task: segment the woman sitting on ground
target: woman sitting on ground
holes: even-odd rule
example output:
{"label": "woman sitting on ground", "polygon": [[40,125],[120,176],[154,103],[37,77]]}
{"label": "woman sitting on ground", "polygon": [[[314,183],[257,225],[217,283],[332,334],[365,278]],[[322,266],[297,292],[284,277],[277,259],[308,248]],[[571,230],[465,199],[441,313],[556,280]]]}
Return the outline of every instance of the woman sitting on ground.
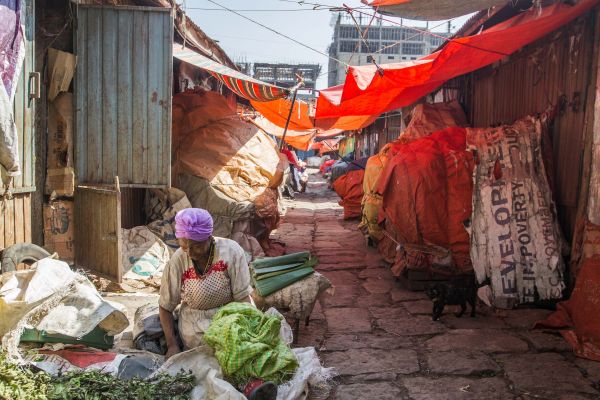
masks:
{"label": "woman sitting on ground", "polygon": [[[175,332],[175,313],[178,317],[178,332],[185,351],[203,345],[202,337],[219,308],[231,302],[252,302],[250,295],[252,291],[249,268],[244,251],[236,242],[226,238],[212,237],[213,221],[211,216],[206,210],[193,208],[180,211],[175,218],[176,234],[180,247],[172,256],[163,273],[159,301],[159,313],[168,348],[166,359],[182,351],[179,341]],[[250,399],[274,399],[278,388],[272,383],[258,380],[248,383],[243,393]]]}

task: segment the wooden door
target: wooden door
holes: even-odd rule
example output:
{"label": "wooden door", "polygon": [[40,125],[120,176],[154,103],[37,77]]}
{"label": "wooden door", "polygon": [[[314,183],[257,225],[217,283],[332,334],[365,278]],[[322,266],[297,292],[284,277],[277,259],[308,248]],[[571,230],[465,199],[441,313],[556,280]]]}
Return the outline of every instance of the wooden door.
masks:
{"label": "wooden door", "polygon": [[77,186],[75,197],[75,257],[76,265],[97,275],[119,283],[122,281],[123,269],[121,254],[122,254],[121,221],[121,195],[118,180],[114,187],[108,186]]}
{"label": "wooden door", "polygon": [[[17,88],[14,98],[13,115],[18,135],[18,151],[21,168],[21,175],[14,177],[9,191],[15,196],[0,197],[0,250],[16,243],[32,242],[31,196],[36,191],[35,182],[35,173],[34,118],[36,101],[39,97],[39,90],[40,76],[35,71],[35,0],[24,0],[22,4],[22,16],[24,23],[25,56],[17,83]],[[6,171],[0,165],[0,175],[5,179]]]}

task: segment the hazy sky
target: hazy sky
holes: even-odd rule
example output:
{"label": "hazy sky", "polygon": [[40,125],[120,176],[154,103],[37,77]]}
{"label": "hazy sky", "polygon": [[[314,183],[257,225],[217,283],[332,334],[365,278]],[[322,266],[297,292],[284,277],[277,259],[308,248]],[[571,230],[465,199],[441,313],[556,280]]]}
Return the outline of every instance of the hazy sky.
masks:
{"label": "hazy sky", "polygon": [[[182,5],[189,17],[212,38],[217,41],[234,61],[304,63],[319,63],[322,67],[322,73],[327,71],[327,57],[314,52],[228,11],[220,10],[218,6],[207,0],[186,0]],[[325,54],[332,37],[333,29],[331,25],[332,13],[326,10],[313,10],[307,5],[300,5],[292,0],[215,0],[215,2],[233,10],[259,10],[239,12],[275,30],[285,34]],[[309,2],[341,7],[344,3],[351,7],[365,7],[359,0],[306,0]],[[426,22],[404,20],[405,25],[424,27]],[[323,75],[316,86],[320,89],[327,86],[327,75]],[[465,21],[466,16],[453,20],[452,25],[458,28]],[[437,25],[441,22],[430,22],[430,26]],[[447,27],[443,25],[438,30],[443,30]],[[364,12],[372,12],[365,8]]]}

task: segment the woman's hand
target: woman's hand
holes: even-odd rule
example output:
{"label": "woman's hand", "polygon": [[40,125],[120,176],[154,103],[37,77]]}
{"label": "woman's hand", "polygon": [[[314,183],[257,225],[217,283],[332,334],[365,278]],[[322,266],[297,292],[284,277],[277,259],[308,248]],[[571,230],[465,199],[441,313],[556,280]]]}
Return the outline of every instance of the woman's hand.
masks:
{"label": "woman's hand", "polygon": [[165,360],[167,360],[173,356],[181,352],[181,348],[176,344],[169,346],[167,351],[165,355]]}
{"label": "woman's hand", "polygon": [[160,306],[159,307],[159,316],[161,324],[165,337],[167,344],[167,352],[164,359],[167,359],[176,354],[180,353],[181,349],[179,345],[175,334],[173,313],[169,311]]}

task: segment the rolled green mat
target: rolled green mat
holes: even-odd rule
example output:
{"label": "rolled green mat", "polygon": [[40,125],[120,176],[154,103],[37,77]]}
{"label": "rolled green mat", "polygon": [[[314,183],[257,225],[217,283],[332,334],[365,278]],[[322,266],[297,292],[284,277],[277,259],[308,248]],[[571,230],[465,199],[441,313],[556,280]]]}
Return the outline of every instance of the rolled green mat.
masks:
{"label": "rolled green mat", "polygon": [[305,264],[304,262],[298,262],[300,263],[295,263],[287,265],[280,265],[271,267],[267,267],[254,270],[257,275],[267,274],[268,273],[286,270],[287,269],[293,269],[299,266],[301,266]]}
{"label": "rolled green mat", "polygon": [[279,275],[266,279],[255,281],[255,287],[259,294],[264,297],[269,295],[298,281],[315,272],[313,267],[306,267],[298,270]]}
{"label": "rolled green mat", "polygon": [[304,252],[294,253],[276,257],[267,257],[255,260],[251,264],[252,268],[259,269],[282,265],[287,265],[295,263],[302,263],[308,260],[311,256],[310,252],[306,251]]}
{"label": "rolled green mat", "polygon": [[301,264],[293,268],[262,274],[256,274],[255,276],[255,280],[261,280],[268,279],[272,277],[285,274],[290,272],[299,270],[311,266],[303,265],[305,264]]}

